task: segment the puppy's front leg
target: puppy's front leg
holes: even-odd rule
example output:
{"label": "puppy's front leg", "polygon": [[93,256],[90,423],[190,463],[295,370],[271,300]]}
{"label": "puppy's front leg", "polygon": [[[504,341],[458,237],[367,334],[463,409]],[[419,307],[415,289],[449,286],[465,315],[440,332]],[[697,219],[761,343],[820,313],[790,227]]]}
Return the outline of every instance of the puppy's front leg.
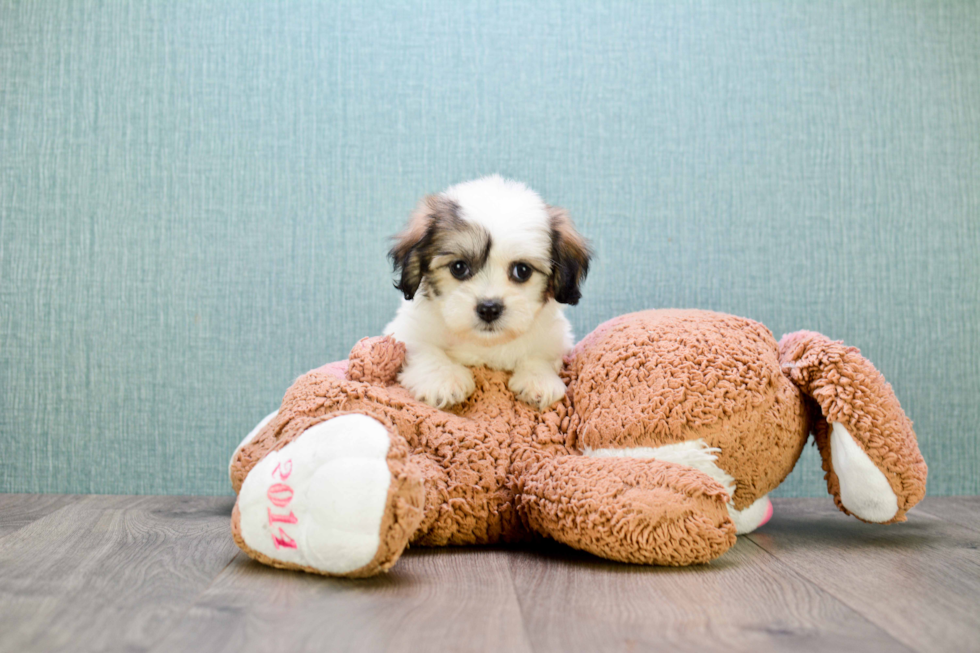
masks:
{"label": "puppy's front leg", "polygon": [[399,382],[417,399],[437,408],[445,408],[462,402],[474,392],[475,384],[471,371],[466,367],[451,360],[444,351],[436,347],[424,345],[419,347],[410,347],[407,352],[406,361],[399,376]]}
{"label": "puppy's front leg", "polygon": [[566,388],[564,383],[556,372],[557,363],[538,358],[530,358],[523,361],[516,367],[508,384],[509,389],[517,395],[520,399],[542,411],[564,397]]}

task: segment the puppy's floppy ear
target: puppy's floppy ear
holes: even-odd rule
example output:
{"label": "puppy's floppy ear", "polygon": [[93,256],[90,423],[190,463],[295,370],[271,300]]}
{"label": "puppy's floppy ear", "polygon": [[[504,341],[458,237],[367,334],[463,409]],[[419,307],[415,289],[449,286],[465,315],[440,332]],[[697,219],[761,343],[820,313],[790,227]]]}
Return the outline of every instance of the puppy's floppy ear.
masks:
{"label": "puppy's floppy ear", "polygon": [[420,200],[403,231],[393,237],[394,243],[388,254],[395,273],[400,275],[395,287],[402,292],[406,300],[412,300],[428,268],[428,246],[432,240],[436,218],[435,211],[438,199],[430,194]]}
{"label": "puppy's floppy ear", "polygon": [[579,286],[586,279],[592,254],[589,244],[576,230],[566,210],[559,207],[548,206],[552,245],[552,270],[549,286],[549,291],[559,303],[576,305],[581,297]]}

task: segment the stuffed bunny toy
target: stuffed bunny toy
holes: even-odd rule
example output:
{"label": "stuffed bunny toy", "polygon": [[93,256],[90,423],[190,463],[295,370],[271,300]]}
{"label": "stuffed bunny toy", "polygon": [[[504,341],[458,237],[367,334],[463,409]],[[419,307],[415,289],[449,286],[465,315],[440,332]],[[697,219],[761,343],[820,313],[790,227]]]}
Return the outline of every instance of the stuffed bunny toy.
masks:
{"label": "stuffed bunny toy", "polygon": [[811,432],[822,458],[828,490],[841,511],[867,522],[896,523],[925,495],[926,468],[909,421],[882,375],[856,349],[803,330],[776,341],[768,329],[749,319],[697,310],[653,310],[621,316],[598,326],[565,357],[562,378],[567,387],[566,397],[543,412],[519,401],[508,388],[506,372],[475,368],[476,392],[447,412],[416,401],[396,380],[406,350],[390,337],[362,339],[347,360],[327,365],[301,376],[286,393],[279,410],[262,421],[234,452],[229,474],[238,497],[231,520],[234,540],[250,557],[269,565],[335,576],[366,577],[388,570],[409,545],[434,546],[516,542],[544,536],[607,559],[637,564],[686,565],[710,562],[733,546],[737,534],[750,532],[768,520],[773,508],[767,496],[792,470]]}

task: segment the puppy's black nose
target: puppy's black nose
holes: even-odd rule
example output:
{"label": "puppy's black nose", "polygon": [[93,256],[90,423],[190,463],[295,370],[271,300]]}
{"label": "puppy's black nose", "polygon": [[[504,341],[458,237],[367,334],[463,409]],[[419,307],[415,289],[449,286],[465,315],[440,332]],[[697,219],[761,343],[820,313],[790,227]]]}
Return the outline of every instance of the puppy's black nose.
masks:
{"label": "puppy's black nose", "polygon": [[492,323],[500,317],[504,309],[503,303],[498,300],[483,300],[476,306],[476,311],[481,320],[487,323]]}

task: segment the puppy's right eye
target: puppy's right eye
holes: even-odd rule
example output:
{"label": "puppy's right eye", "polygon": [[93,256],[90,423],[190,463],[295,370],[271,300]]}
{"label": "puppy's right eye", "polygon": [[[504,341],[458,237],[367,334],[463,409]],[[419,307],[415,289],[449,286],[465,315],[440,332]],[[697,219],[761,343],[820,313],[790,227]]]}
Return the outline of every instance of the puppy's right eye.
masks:
{"label": "puppy's right eye", "polygon": [[452,276],[458,280],[465,280],[470,274],[470,266],[464,261],[458,260],[450,263],[449,269]]}

